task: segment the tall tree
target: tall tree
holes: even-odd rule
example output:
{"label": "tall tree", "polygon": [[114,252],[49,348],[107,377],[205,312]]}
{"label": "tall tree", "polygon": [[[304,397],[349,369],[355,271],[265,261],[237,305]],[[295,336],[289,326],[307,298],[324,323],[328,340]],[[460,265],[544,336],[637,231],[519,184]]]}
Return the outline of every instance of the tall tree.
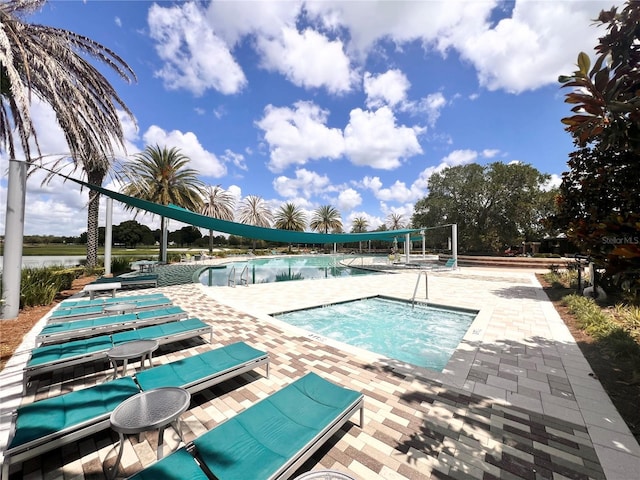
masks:
{"label": "tall tree", "polygon": [[[204,184],[199,180],[197,171],[186,167],[191,159],[181,153],[179,149],[156,146],[146,146],[144,151],[135,155],[132,161],[125,164],[122,172],[124,177],[128,182],[121,191],[125,194],[163,205],[173,204],[194,211],[200,211],[202,204],[202,199],[205,193]],[[166,262],[166,218],[161,216],[161,228],[160,257],[161,261]]]}
{"label": "tall tree", "polygon": [[397,230],[405,228],[406,224],[403,215],[398,213],[390,213],[387,217],[386,221],[387,227],[388,225],[389,230]]}
{"label": "tall tree", "polygon": [[[291,202],[288,202],[280,206],[275,215],[274,220],[274,226],[279,229],[295,231],[304,231],[307,225],[306,214],[301,209]],[[289,251],[291,251],[291,243],[289,243]]]}
{"label": "tall tree", "polygon": [[[234,214],[235,198],[231,193],[224,189],[219,185],[207,187],[204,203],[200,211],[201,214],[214,218],[230,221],[234,221]],[[213,230],[209,229],[209,253],[212,253],[213,249]]]}
{"label": "tall tree", "polygon": [[[484,166],[473,164],[448,168],[431,176],[429,180],[429,194],[415,204],[412,224],[416,227],[430,227],[454,223],[458,225],[459,244],[462,251],[501,251],[505,245],[519,244],[522,240],[530,240],[542,235],[541,226],[542,215],[546,215],[548,208],[544,208],[545,200],[551,208],[554,202],[545,189],[550,176],[541,173],[532,166],[514,163],[508,165],[497,162]],[[437,236],[438,232],[434,231],[433,235]]]}
{"label": "tall tree", "polygon": [[306,227],[306,215],[303,210],[291,202],[287,202],[278,209],[274,217],[274,226],[279,229],[294,231],[304,231]]}
{"label": "tall tree", "polygon": [[341,231],[343,227],[339,211],[335,208],[329,205],[323,205],[314,211],[310,224],[310,228],[315,231],[321,232],[326,234],[330,231]]}
{"label": "tall tree", "polygon": [[[262,197],[250,195],[244,199],[239,210],[239,222],[252,225],[270,228],[273,220],[273,215]],[[256,239],[253,239],[253,248],[255,251]]]}
{"label": "tall tree", "polygon": [[590,57],[582,51],[578,56],[577,70],[571,75],[558,78],[565,88],[571,88],[564,101],[572,105],[573,114],[562,119],[577,149],[569,155],[569,171],[564,173],[558,200],[558,214],[550,219],[552,226],[566,230],[568,236],[593,258],[598,266],[605,268],[610,279],[616,279],[633,294],[640,296],[640,197],[637,193],[637,187],[640,182],[640,97],[637,92],[640,81],[640,50],[637,46],[640,42],[640,2],[628,1],[620,12],[616,7],[600,13],[597,23],[607,29],[595,49],[596,57],[592,67]]}
{"label": "tall tree", "polygon": [[[367,231],[368,225],[368,220],[364,217],[360,216],[353,219],[351,233],[363,233]],[[359,252],[362,252],[362,241],[359,241]]]}
{"label": "tall tree", "polygon": [[[12,318],[18,315],[19,307],[24,208],[26,189],[26,171],[41,154],[35,127],[31,119],[30,106],[33,95],[51,106],[67,142],[72,160],[89,159],[97,155],[105,159],[113,155],[114,143],[124,146],[123,133],[117,108],[123,109],[133,120],[133,115],[106,78],[87,59],[92,58],[106,65],[127,82],[136,78],[129,65],[110,49],[86,37],[63,29],[27,23],[22,18],[43,6],[46,0],[7,0],[0,3],[0,142],[8,151],[10,160],[6,223],[5,258],[2,281],[3,287],[2,318]],[[19,139],[25,161],[17,159],[14,141],[14,131]],[[32,143],[36,151],[36,159],[32,152]]]}
{"label": "tall tree", "polygon": [[127,246],[134,247],[139,244],[145,244],[145,240],[147,245],[152,244],[153,236],[149,227],[134,220],[130,220],[121,223],[118,225],[113,227],[113,238],[114,242],[122,243]]}

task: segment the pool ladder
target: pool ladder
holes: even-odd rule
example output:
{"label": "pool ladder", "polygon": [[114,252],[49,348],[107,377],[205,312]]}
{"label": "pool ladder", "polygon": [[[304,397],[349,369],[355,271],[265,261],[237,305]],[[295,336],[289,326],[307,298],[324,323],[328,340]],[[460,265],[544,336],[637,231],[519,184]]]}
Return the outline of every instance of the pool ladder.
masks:
{"label": "pool ladder", "polygon": [[425,280],[425,297],[427,301],[428,299],[428,275],[426,270],[423,270],[419,272],[412,299],[412,308],[416,307],[415,306],[415,300],[417,293],[418,288],[420,281],[421,276],[424,274]]}
{"label": "pool ladder", "polygon": [[[249,274],[248,263],[243,269],[240,275],[240,284],[245,286],[249,286]],[[229,273],[228,278],[228,286],[236,287],[236,270],[235,266],[232,266]]]}

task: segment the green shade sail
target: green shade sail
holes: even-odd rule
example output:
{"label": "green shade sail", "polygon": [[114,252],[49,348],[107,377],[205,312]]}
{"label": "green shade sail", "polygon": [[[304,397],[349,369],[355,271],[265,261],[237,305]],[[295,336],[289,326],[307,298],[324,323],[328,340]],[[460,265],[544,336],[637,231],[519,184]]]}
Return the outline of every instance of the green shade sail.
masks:
{"label": "green shade sail", "polygon": [[415,234],[423,229],[409,229],[356,233],[335,233],[329,234],[306,232],[301,232],[261,227],[223,220],[196,213],[175,205],[162,205],[119,193],[69,177],[66,178],[108,197],[138,209],[143,210],[193,226],[243,237],[283,243],[303,243],[314,244],[337,243],[347,243],[371,240],[391,241],[396,236],[399,241],[407,234]]}

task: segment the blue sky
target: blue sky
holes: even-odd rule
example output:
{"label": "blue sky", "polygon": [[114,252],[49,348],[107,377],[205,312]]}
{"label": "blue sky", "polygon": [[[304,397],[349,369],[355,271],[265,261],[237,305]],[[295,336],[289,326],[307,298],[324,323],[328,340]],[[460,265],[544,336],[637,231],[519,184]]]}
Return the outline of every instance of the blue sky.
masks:
{"label": "blue sky", "polygon": [[[529,163],[558,181],[573,146],[559,119],[570,113],[556,77],[573,72],[579,51],[592,52],[602,31],[592,25],[600,10],[623,2],[555,0],[521,1],[297,1],[151,2],[143,0],[89,1],[52,1],[26,20],[82,33],[114,50],[134,69],[138,81],[130,86],[111,74],[107,75],[137,121],[124,120],[127,158],[153,144],[181,149],[206,184],[219,185],[233,193],[240,203],[247,195],[261,195],[274,211],[285,202],[292,202],[311,214],[318,206],[330,204],[339,210],[347,232],[354,217],[364,216],[373,230],[395,212],[410,220],[415,202],[427,195],[428,176],[449,166],[497,161]],[[86,230],[87,192],[57,181],[43,187],[37,174],[29,180],[24,234],[78,235]],[[31,109],[44,153],[65,153],[67,149],[49,107],[35,102]],[[0,232],[4,232],[7,157],[2,151]],[[133,217],[115,204],[114,224]],[[160,219],[139,215],[136,220],[158,229]],[[120,188],[109,179],[106,188]],[[183,226],[172,221],[171,230]]]}

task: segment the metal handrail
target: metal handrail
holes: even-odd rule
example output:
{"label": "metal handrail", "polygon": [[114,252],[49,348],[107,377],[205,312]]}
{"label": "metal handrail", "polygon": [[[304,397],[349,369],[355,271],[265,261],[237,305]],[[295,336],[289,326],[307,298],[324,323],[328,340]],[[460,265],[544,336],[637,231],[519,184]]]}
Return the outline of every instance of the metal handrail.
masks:
{"label": "metal handrail", "polygon": [[236,269],[235,270],[235,265],[233,265],[230,270],[228,277],[228,286],[236,287],[235,275]]}
{"label": "metal handrail", "polygon": [[426,300],[428,300],[428,275],[426,270],[421,270],[418,274],[418,276],[413,295],[412,300],[412,308],[416,307],[415,306],[415,300],[418,288],[422,274],[424,274],[425,278],[425,290]]}
{"label": "metal handrail", "polygon": [[248,286],[249,284],[249,264],[247,263],[243,269],[240,275],[240,281],[241,285]]}

